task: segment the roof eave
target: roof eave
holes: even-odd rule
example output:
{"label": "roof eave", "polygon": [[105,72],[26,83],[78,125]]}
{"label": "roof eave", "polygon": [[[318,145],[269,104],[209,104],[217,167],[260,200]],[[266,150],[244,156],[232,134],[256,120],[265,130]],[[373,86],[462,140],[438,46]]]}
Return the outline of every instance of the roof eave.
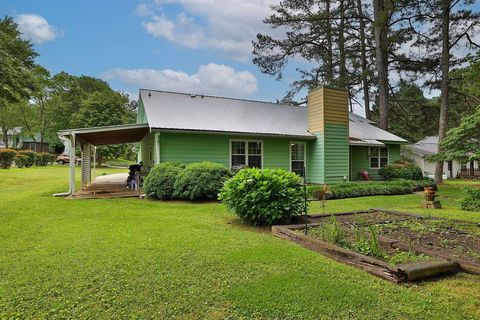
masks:
{"label": "roof eave", "polygon": [[169,133],[184,133],[205,134],[224,135],[247,136],[275,137],[278,138],[286,138],[306,140],[314,140],[317,138],[313,135],[295,135],[283,134],[267,133],[245,132],[222,131],[206,130],[179,129],[177,128],[160,128],[152,127],[151,130],[152,132]]}

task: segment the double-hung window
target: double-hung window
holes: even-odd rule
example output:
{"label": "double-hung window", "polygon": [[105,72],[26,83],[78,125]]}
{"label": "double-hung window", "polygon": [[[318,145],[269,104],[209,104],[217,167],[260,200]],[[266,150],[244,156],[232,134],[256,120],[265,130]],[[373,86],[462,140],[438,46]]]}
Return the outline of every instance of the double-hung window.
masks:
{"label": "double-hung window", "polygon": [[255,141],[231,140],[231,168],[234,169],[240,168],[246,166],[253,168],[262,168],[263,159],[262,158],[262,141]]}
{"label": "double-hung window", "polygon": [[370,169],[379,169],[383,167],[388,164],[388,147],[369,147],[369,159]]}
{"label": "double-hung window", "polygon": [[290,144],[290,151],[291,163],[290,165],[291,171],[297,174],[302,177],[304,177],[305,159],[305,143],[299,142],[295,142]]}

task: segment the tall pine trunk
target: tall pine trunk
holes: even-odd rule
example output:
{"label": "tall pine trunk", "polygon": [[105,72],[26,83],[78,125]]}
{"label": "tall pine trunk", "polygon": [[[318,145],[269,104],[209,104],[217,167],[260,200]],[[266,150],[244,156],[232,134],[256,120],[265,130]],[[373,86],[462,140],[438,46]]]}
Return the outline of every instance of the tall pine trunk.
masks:
{"label": "tall pine trunk", "polygon": [[369,86],[368,79],[368,68],[366,47],[365,24],[364,15],[363,17],[362,0],[357,0],[357,9],[359,17],[359,31],[360,43],[361,63],[362,79],[362,83],[364,99],[365,115],[367,119],[371,119],[370,108]]}
{"label": "tall pine trunk", "polygon": [[377,84],[378,90],[379,127],[385,130],[388,130],[388,87],[389,89],[388,80],[388,41],[387,37],[388,31],[388,14],[386,9],[384,0],[373,0],[374,14],[374,25],[375,47],[376,62],[378,82]]}
{"label": "tall pine trunk", "polygon": [[[334,76],[333,69],[333,46],[331,26],[329,22],[327,22],[326,29],[327,51],[327,60],[326,77],[326,81],[329,85],[333,85]],[[327,18],[330,17],[331,13],[330,6],[330,0],[326,0],[325,3],[325,14]]]}
{"label": "tall pine trunk", "polygon": [[[451,0],[442,0],[442,43],[441,66],[442,79],[441,82],[441,99],[439,123],[438,146],[439,153],[442,149],[441,144],[445,138],[447,129],[448,111],[449,87],[450,42],[450,10]],[[439,161],[436,163],[435,174],[435,182],[442,182],[443,178],[443,161]]]}
{"label": "tall pine trunk", "polygon": [[3,136],[3,141],[6,149],[10,148],[9,147],[8,138],[8,129],[7,127],[2,125],[1,128]]}

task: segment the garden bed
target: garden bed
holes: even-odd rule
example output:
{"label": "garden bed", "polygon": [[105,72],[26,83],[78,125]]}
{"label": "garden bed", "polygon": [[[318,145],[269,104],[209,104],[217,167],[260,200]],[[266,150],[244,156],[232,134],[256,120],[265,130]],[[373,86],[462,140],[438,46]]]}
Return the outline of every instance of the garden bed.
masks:
{"label": "garden bed", "polygon": [[373,209],[365,211],[349,212],[332,215],[309,215],[307,232],[305,236],[305,224],[282,226],[273,226],[272,233],[277,236],[292,241],[337,260],[363,269],[373,274],[397,283],[412,280],[417,280],[447,273],[452,273],[461,270],[475,274],[480,274],[480,224],[462,221],[427,217],[412,214],[381,209]]}

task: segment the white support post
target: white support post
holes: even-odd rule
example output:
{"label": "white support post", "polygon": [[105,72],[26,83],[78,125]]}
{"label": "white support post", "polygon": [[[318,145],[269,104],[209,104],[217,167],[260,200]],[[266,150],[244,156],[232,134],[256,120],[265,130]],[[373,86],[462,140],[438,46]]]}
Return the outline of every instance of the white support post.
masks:
{"label": "white support post", "polygon": [[95,181],[96,177],[96,146],[93,146],[93,180],[91,181]]}
{"label": "white support post", "polygon": [[75,136],[72,132],[72,134],[70,138],[70,171],[69,184],[69,188],[71,192],[71,196],[75,194],[75,151],[76,147]]}

